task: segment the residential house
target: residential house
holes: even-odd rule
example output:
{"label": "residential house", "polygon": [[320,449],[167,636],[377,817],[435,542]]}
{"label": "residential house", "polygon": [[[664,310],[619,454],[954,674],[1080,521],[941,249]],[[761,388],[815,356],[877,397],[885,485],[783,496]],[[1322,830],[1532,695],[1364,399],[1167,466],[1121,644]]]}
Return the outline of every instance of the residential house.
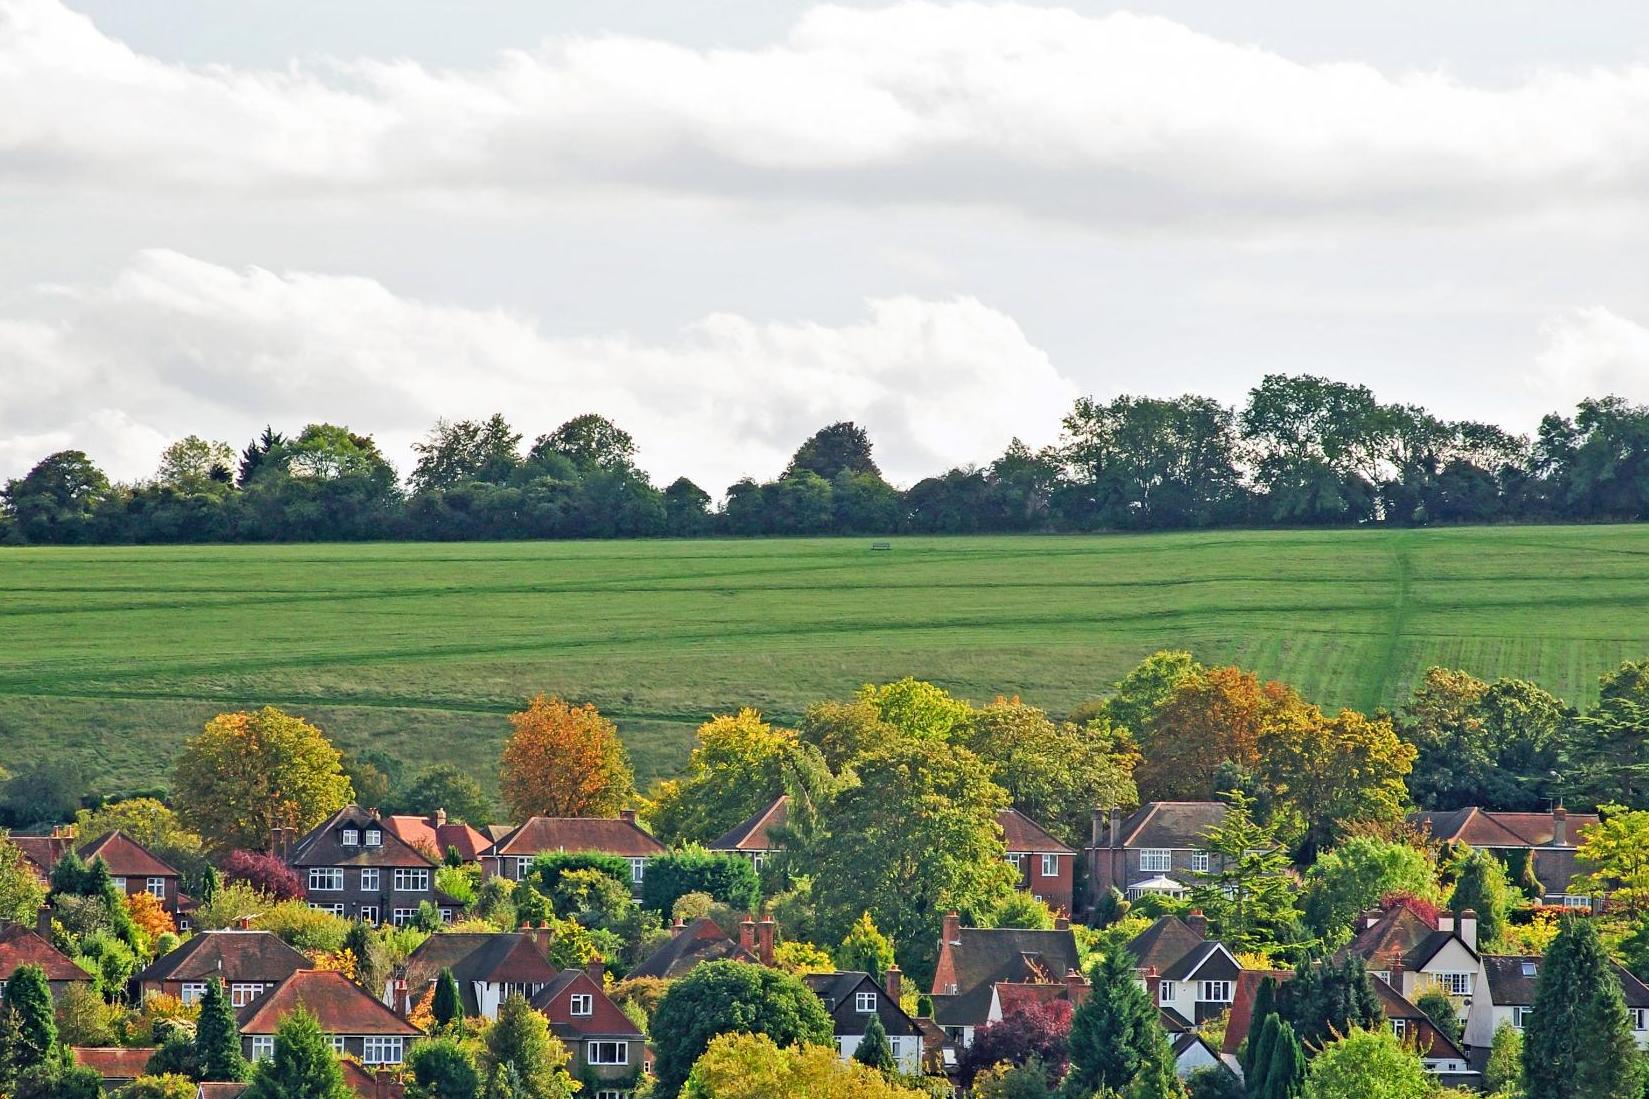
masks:
{"label": "residential house", "polygon": [[1217,1066],[1234,1076],[1234,1071],[1208,1041],[1194,1027],[1189,1025],[1176,1013],[1163,1009],[1159,1014],[1159,1022],[1166,1032],[1175,1064],[1176,1075],[1184,1079],[1203,1067]]}
{"label": "residential house", "polygon": [[310,831],[283,857],[301,878],[309,907],[352,919],[404,927],[413,921],[424,902],[434,905],[442,922],[451,922],[463,905],[434,887],[438,863],[388,830],[376,811],[350,804]]}
{"label": "residential house", "polygon": [[528,872],[534,858],[540,854],[556,852],[591,852],[622,857],[630,862],[632,888],[639,896],[647,862],[665,851],[664,845],[638,825],[633,811],[625,810],[616,818],[569,818],[533,817],[498,840],[482,852],[480,859],[484,873],[519,880]]}
{"label": "residential house", "polygon": [[736,854],[749,858],[759,872],[781,847],[773,832],[787,825],[789,795],[781,795],[709,845],[709,850],[730,854]]}
{"label": "residential house", "polygon": [[105,862],[117,888],[127,895],[147,893],[155,897],[166,912],[176,917],[185,909],[192,910],[194,906],[181,892],[181,873],[151,853],[147,848],[126,836],[119,829],[105,833],[79,848],[77,854],[88,864],[99,857]]}
{"label": "residential house", "polygon": [[1439,913],[1433,923],[1407,905],[1400,902],[1383,911],[1364,913],[1360,928],[1350,943],[1335,955],[1338,959],[1354,953],[1363,959],[1370,973],[1411,1002],[1433,987],[1442,990],[1454,1001],[1463,1022],[1475,991],[1480,965],[1477,949],[1477,916],[1469,909],[1461,912],[1458,921],[1451,913]]}
{"label": "residential house", "polygon": [[628,972],[627,978],[648,977],[672,980],[683,976],[704,962],[719,960],[732,960],[754,963],[759,961],[754,940],[748,944],[733,941],[712,919],[705,917],[688,922],[677,920],[670,939]]}
{"label": "residential house", "polygon": [[1194,874],[1211,870],[1211,854],[1203,847],[1205,835],[1224,820],[1226,805],[1215,801],[1170,802],[1150,802],[1124,818],[1118,809],[1095,810],[1090,845],[1083,853],[1089,865],[1091,894],[1096,897],[1112,887],[1133,899],[1150,891],[1181,897],[1195,880]]}
{"label": "residential house", "polygon": [[243,928],[198,932],[174,950],[154,961],[134,978],[141,998],[160,993],[178,998],[186,1005],[195,1004],[205,993],[209,979],[218,978],[234,1009],[244,1008],[297,971],[312,968],[310,960],[271,932]]}
{"label": "residential house", "polygon": [[75,1065],[92,1068],[100,1075],[104,1091],[111,1094],[126,1086],[138,1077],[144,1075],[149,1058],[156,1052],[156,1047],[94,1047],[74,1046],[69,1050]]}
{"label": "residential house", "polygon": [[1079,972],[1072,971],[1067,973],[1063,982],[1025,983],[1008,981],[998,982],[993,986],[991,1004],[986,1017],[986,1024],[998,1023],[1007,1016],[1033,1005],[1044,1005],[1058,1001],[1070,1002],[1073,1010],[1081,1005],[1091,991],[1090,982]]}
{"label": "residential house", "polygon": [[[345,1083],[359,1099],[404,1099],[405,1087],[394,1070],[380,1068],[372,1072],[349,1060],[341,1060],[341,1066]],[[249,1089],[249,1084],[241,1082],[200,1082],[195,1091],[196,1099],[239,1099]]]}
{"label": "residential house", "polygon": [[572,1058],[567,1071],[585,1083],[579,1094],[594,1099],[632,1099],[646,1065],[646,1037],[604,991],[603,960],[591,960],[587,969],[570,969],[561,972],[532,998],[530,1005],[548,1018],[552,1032],[563,1042]]}
{"label": "residential house", "polygon": [[930,992],[934,1005],[934,1022],[943,1027],[957,1049],[971,1045],[975,1031],[987,1023],[999,983],[1063,984],[1069,974],[1081,972],[1075,938],[1065,920],[1058,921],[1054,930],[963,928],[955,911],[943,918],[940,951]]}
{"label": "residential house", "polygon": [[444,809],[437,809],[429,816],[401,815],[389,815],[382,817],[385,830],[421,852],[432,855],[438,862],[444,861],[450,851],[455,851],[465,864],[478,862],[481,853],[492,844],[493,840],[466,823],[448,821]]}
{"label": "residential house", "polygon": [[1241,965],[1225,944],[1206,939],[1206,922],[1200,912],[1194,912],[1184,921],[1173,915],[1161,916],[1124,948],[1134,957],[1138,976],[1159,1008],[1192,1028],[1230,1010]]}
{"label": "residential house", "polygon": [[1560,804],[1548,812],[1501,812],[1472,807],[1443,812],[1426,811],[1410,815],[1410,822],[1429,831],[1433,838],[1444,843],[1464,843],[1475,849],[1492,851],[1504,860],[1519,852],[1527,852],[1546,903],[1591,910],[1595,901],[1576,880],[1588,871],[1576,858],[1582,831],[1599,823],[1597,814],[1571,814]]}
{"label": "residential house", "polygon": [[1077,852],[1055,838],[1040,825],[1017,809],[1010,808],[997,813],[997,821],[1003,832],[1007,860],[1020,874],[1020,888],[1047,904],[1054,911],[1068,916],[1072,910],[1074,890],[1074,875]]}
{"label": "residential house", "polygon": [[547,932],[527,930],[514,933],[446,933],[430,936],[409,955],[402,974],[391,985],[389,1004],[401,1013],[410,1014],[415,1004],[433,989],[443,969],[452,969],[466,1016],[494,1019],[504,1000],[513,994],[529,1000],[556,979],[560,971],[547,960]]}
{"label": "residential house", "polygon": [[906,1013],[899,1004],[902,980],[897,966],[887,972],[884,987],[867,973],[855,971],[807,974],[803,981],[821,1000],[832,1019],[836,1048],[841,1059],[851,1059],[862,1041],[870,1018],[879,1017],[886,1031],[894,1060],[900,1071],[913,1075],[921,1072],[923,1060],[922,1032],[915,1019]]}
{"label": "residential house", "polygon": [[48,834],[32,834],[12,833],[8,838],[22,853],[26,863],[42,885],[48,884],[50,871],[62,856],[73,849],[74,826],[54,826]]}
{"label": "residential house", "polygon": [[299,970],[238,1012],[244,1057],[255,1060],[273,1056],[275,1033],[283,1017],[301,1005],[315,1017],[336,1053],[349,1055],[369,1069],[401,1064],[410,1043],[422,1033],[408,1021],[335,970]]}
{"label": "residential house", "polygon": [[[1486,955],[1481,956],[1481,981],[1466,1018],[1464,1045],[1474,1064],[1480,1067],[1486,1061],[1495,1030],[1503,1023],[1508,1023],[1520,1031],[1524,1029],[1533,1011],[1535,992],[1542,963],[1540,956]],[[1627,1005],[1633,1034],[1639,1048],[1649,1048],[1649,987],[1623,967],[1616,964],[1614,968]]]}
{"label": "residential house", "polygon": [[0,992],[4,989],[5,982],[20,966],[33,964],[41,967],[54,997],[60,997],[72,984],[85,984],[89,988],[92,978],[71,959],[58,950],[45,938],[23,925],[0,923]]}

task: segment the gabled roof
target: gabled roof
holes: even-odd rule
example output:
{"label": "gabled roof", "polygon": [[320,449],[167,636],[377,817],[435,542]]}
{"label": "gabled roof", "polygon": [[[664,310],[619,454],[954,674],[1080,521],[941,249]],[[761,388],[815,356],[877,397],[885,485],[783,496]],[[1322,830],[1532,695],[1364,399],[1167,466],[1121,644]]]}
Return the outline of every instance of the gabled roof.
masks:
{"label": "gabled roof", "polygon": [[709,850],[751,852],[778,850],[779,844],[770,834],[772,829],[786,826],[788,819],[788,795],[781,795],[709,845]]}
{"label": "gabled roof", "polygon": [[545,951],[535,940],[531,932],[493,933],[443,932],[431,935],[409,955],[406,964],[406,979],[409,992],[415,999],[424,987],[438,979],[442,968],[452,968],[466,1013],[473,1015],[480,1011],[474,987],[475,982],[498,983],[543,984],[554,980],[560,971],[548,961]]}
{"label": "gabled roof", "polygon": [[1185,981],[1194,979],[1199,971],[1212,960],[1222,957],[1240,969],[1240,965],[1232,954],[1222,943],[1216,941],[1202,942],[1160,974],[1165,979],[1175,981]]}
{"label": "gabled roof", "polygon": [[[432,868],[437,864],[386,828],[381,820],[355,804],[339,810],[304,836],[293,849],[286,861],[294,868],[356,866],[400,868]],[[339,835],[345,827],[351,827],[362,833],[362,842],[354,846],[343,845]],[[382,833],[380,845],[369,847],[364,843],[364,831],[374,827]]]}
{"label": "gabled roof", "polygon": [[401,1016],[336,971],[318,970],[300,970],[239,1012],[240,1033],[254,1035],[273,1034],[284,1016],[301,1005],[316,1017],[323,1031],[333,1035],[416,1036],[421,1033]]}
{"label": "gabled roof", "polygon": [[[1409,818],[1411,822],[1428,827],[1434,839],[1442,841],[1463,842],[1475,847],[1513,848],[1550,846],[1554,844],[1556,819],[1552,812],[1502,812],[1473,807],[1466,807],[1457,810],[1415,813]],[[1597,814],[1566,814],[1566,834],[1564,846],[1578,846],[1580,829],[1599,824]]]}
{"label": "gabled roof", "polygon": [[525,856],[554,851],[593,852],[628,857],[644,857],[662,854],[665,849],[661,843],[631,820],[620,818],[588,818],[532,817],[482,853],[486,857]]}
{"label": "gabled roof", "polygon": [[180,872],[155,856],[140,844],[126,836],[117,829],[103,834],[78,849],[79,856],[88,863],[97,858],[103,858],[112,876],[130,878],[163,877],[181,877]]}
{"label": "gabled roof", "polygon": [[1235,1054],[1248,1035],[1252,1022],[1255,995],[1261,982],[1268,977],[1279,985],[1293,978],[1293,972],[1286,970],[1242,970],[1238,974],[1222,1043],[1222,1054]]}
{"label": "gabled roof", "polygon": [[32,964],[41,966],[48,981],[92,981],[91,977],[68,957],[56,949],[51,943],[23,925],[15,924],[0,924],[0,981],[7,979],[19,966]]}
{"label": "gabled roof", "polygon": [[683,976],[704,962],[724,959],[755,963],[759,960],[723,932],[714,921],[706,917],[693,920],[629,972],[626,978],[647,977],[673,979]]}
{"label": "gabled roof", "polygon": [[1124,947],[1135,959],[1137,969],[1152,970],[1163,976],[1183,958],[1207,944],[1203,937],[1177,916],[1165,915],[1158,918]]}
{"label": "gabled roof", "polygon": [[1053,853],[1075,855],[1075,851],[1055,838],[1040,825],[1018,809],[1009,808],[999,812],[996,819],[1004,834],[1004,846],[1008,853]]}
{"label": "gabled roof", "polygon": [[1195,849],[1201,846],[1208,831],[1223,821],[1228,807],[1221,801],[1159,801],[1147,803],[1121,822],[1118,832],[1118,845],[1127,848],[1167,849]]}
{"label": "gabled roof", "polygon": [[223,980],[272,983],[284,980],[298,970],[313,968],[310,960],[271,932],[260,930],[217,930],[197,933],[177,948],[149,965],[134,978],[141,982],[184,981],[204,980],[214,976]]}
{"label": "gabled roof", "polygon": [[[1542,959],[1537,956],[1516,956],[1483,954],[1481,960],[1487,982],[1490,999],[1495,1006],[1528,1006],[1533,1004]],[[1628,1007],[1649,1007],[1649,987],[1622,966],[1612,962]]]}
{"label": "gabled roof", "polygon": [[1063,983],[1026,983],[998,982],[992,987],[996,1004],[1003,1018],[1032,1005],[1042,1005],[1069,998],[1069,988]]}
{"label": "gabled roof", "polygon": [[1373,969],[1387,969],[1393,959],[1400,959],[1406,968],[1419,969],[1450,941],[1459,938],[1453,931],[1441,931],[1403,904],[1396,904],[1380,915],[1372,925],[1364,928],[1335,956],[1343,957],[1348,953],[1355,954],[1366,960]]}
{"label": "gabled roof", "polygon": [[104,1081],[119,1080],[132,1080],[144,1074],[149,1059],[156,1051],[155,1047],[77,1047],[71,1047],[72,1058],[76,1064],[94,1069]]}
{"label": "gabled roof", "polygon": [[427,848],[442,858],[451,847],[467,862],[474,862],[493,841],[471,826],[460,822],[447,822],[437,823],[428,817],[409,815],[389,815],[382,818],[385,829],[409,845],[420,850]]}
{"label": "gabled roof", "polygon": [[61,829],[50,835],[36,835],[11,833],[8,838],[20,851],[44,882],[57,861],[72,847],[72,835],[65,835]]}
{"label": "gabled roof", "polygon": [[[531,1006],[548,1017],[553,1032],[560,1038],[606,1037],[639,1041],[645,1037],[636,1026],[606,994],[603,985],[596,982],[585,969],[570,969],[561,972],[531,1000]],[[590,995],[592,999],[592,1014],[585,1016],[574,1016],[571,1012],[571,997],[576,994]]]}
{"label": "gabled roof", "polygon": [[862,971],[837,971],[835,972],[813,973],[803,976],[803,983],[823,1001],[827,1011],[831,1012],[858,989],[870,976]]}
{"label": "gabled roof", "polygon": [[943,1025],[983,1025],[988,1014],[993,988],[999,982],[1059,983],[1070,970],[1081,970],[1074,934],[1069,930],[989,929],[965,927],[958,929],[958,941],[944,945],[941,952],[949,954],[958,991],[948,995],[934,995],[935,1021]]}
{"label": "gabled roof", "polygon": [[1386,1019],[1407,1019],[1419,1031],[1410,1039],[1419,1044],[1422,1034],[1429,1037],[1424,1047],[1416,1050],[1423,1057],[1467,1061],[1466,1057],[1457,1044],[1435,1025],[1427,1015],[1383,980],[1373,978],[1371,982]]}

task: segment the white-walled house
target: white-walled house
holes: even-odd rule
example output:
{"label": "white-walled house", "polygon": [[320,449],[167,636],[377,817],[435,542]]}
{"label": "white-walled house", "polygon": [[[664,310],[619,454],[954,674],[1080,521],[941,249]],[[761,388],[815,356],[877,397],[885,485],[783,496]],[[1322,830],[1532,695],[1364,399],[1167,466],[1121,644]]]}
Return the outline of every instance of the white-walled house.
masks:
{"label": "white-walled house", "polygon": [[[1535,992],[1543,960],[1538,956],[1482,955],[1478,993],[1473,997],[1466,1023],[1464,1042],[1474,1061],[1481,1061],[1491,1046],[1495,1030],[1504,1022],[1520,1030],[1524,1029],[1533,1010]],[[1622,967],[1615,965],[1627,1006],[1635,1040],[1640,1048],[1649,1049],[1649,987]]]}
{"label": "white-walled house", "polygon": [[1371,975],[1381,980],[1411,1003],[1433,988],[1443,991],[1455,1004],[1460,1017],[1464,1021],[1477,990],[1481,965],[1477,949],[1477,916],[1469,909],[1460,913],[1458,920],[1452,913],[1439,913],[1434,921],[1429,921],[1401,902],[1382,912],[1365,914],[1360,931],[1341,953],[1361,955]]}

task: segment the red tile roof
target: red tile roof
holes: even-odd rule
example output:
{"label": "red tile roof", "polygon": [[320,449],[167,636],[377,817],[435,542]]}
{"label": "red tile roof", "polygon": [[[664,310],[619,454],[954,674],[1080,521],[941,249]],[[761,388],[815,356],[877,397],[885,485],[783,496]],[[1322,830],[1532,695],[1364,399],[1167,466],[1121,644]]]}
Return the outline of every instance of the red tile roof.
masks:
{"label": "red tile roof", "polygon": [[117,829],[98,837],[80,848],[78,852],[81,858],[89,863],[95,858],[102,858],[113,876],[130,878],[157,877],[181,877],[180,872],[156,857],[140,844],[127,837]]}
{"label": "red tile roof", "polygon": [[32,964],[41,966],[48,981],[89,981],[93,979],[69,958],[32,930],[21,925],[0,925],[0,980],[6,979],[21,965]]}
{"label": "red tile roof", "polygon": [[[1429,828],[1436,840],[1464,842],[1474,847],[1540,847],[1553,845],[1556,834],[1556,818],[1552,812],[1504,812],[1469,807],[1447,812],[1425,812],[1413,815],[1412,820]],[[1600,820],[1596,814],[1566,813],[1565,846],[1578,846],[1582,829],[1596,826]]]}
{"label": "red tile roof", "polygon": [[400,1099],[405,1093],[405,1086],[396,1079],[393,1073],[386,1074],[385,1087],[379,1090],[375,1074],[352,1060],[341,1060],[341,1065],[345,1083],[362,1099]]}
{"label": "red tile roof", "polygon": [[[615,1037],[639,1040],[644,1037],[636,1026],[606,994],[602,985],[597,983],[586,970],[568,969],[532,998],[531,1006],[545,1015],[557,1035],[563,1037]],[[592,997],[592,1015],[574,1016],[571,1012],[571,997],[575,994],[586,994]]]}
{"label": "red tile roof", "polygon": [[105,1080],[131,1080],[144,1074],[149,1059],[156,1051],[154,1047],[77,1047],[71,1049],[74,1063],[92,1068]]}
{"label": "red tile roof", "polygon": [[1251,1026],[1255,995],[1261,981],[1269,977],[1280,985],[1293,977],[1292,971],[1241,970],[1238,975],[1231,1008],[1227,1019],[1222,1046],[1222,1053],[1235,1054],[1248,1035]]}
{"label": "red tile roof", "polygon": [[1074,850],[1059,841],[1033,820],[1017,809],[1010,808],[997,813],[997,822],[1003,830],[1005,849],[1011,853],[1044,853],[1075,854]]}
{"label": "red tile roof", "polygon": [[663,844],[630,820],[619,818],[574,818],[532,817],[483,853],[487,856],[526,856],[555,851],[594,852],[629,857],[655,856],[665,851]]}
{"label": "red tile roof", "polygon": [[465,861],[473,862],[493,842],[467,823],[434,823],[430,818],[410,815],[391,815],[384,817],[382,822],[386,830],[414,848],[431,850],[443,858],[449,848],[455,848]]}
{"label": "red tile roof", "polygon": [[722,851],[761,852],[777,850],[780,844],[771,836],[771,829],[786,826],[788,819],[788,795],[781,795],[708,846],[710,850]]}
{"label": "red tile roof", "polygon": [[22,835],[13,833],[9,837],[10,841],[17,846],[27,860],[44,881],[57,860],[72,847],[72,836],[62,834],[46,835]]}
{"label": "red tile roof", "polygon": [[197,1099],[237,1099],[249,1089],[250,1084],[239,1082],[201,1082],[197,1089]]}
{"label": "red tile roof", "polygon": [[420,1032],[402,1017],[336,971],[299,970],[273,990],[241,1011],[240,1029],[243,1034],[274,1034],[282,1017],[301,1005],[316,1017],[323,1031],[333,1035],[388,1035],[417,1036]]}

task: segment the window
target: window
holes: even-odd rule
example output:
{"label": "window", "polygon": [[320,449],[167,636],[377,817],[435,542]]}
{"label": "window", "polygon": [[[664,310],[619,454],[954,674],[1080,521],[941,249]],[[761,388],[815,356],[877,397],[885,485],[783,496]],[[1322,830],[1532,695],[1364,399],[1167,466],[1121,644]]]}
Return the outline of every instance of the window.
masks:
{"label": "window", "polygon": [[1059,873],[1059,856],[1055,854],[1042,854],[1041,859],[1041,875],[1045,877],[1057,877]]}
{"label": "window", "polygon": [[763,871],[766,860],[766,852],[753,852],[751,857],[753,867],[759,874]]}
{"label": "window", "polygon": [[639,857],[634,857],[629,859],[631,870],[632,883],[641,884],[644,879],[646,859]]}
{"label": "window", "polygon": [[876,992],[862,991],[855,994],[855,1011],[860,1014],[874,1014],[877,1009],[877,996]]}
{"label": "window", "polygon": [[525,878],[530,870],[533,861],[533,857],[529,856],[515,858],[515,872],[514,876],[516,880],[521,880]]}
{"label": "window", "polygon": [[1562,899],[1562,903],[1565,908],[1590,910],[1592,906],[1590,896],[1582,895],[1569,895],[1565,894]]}
{"label": "window", "polygon": [[[207,985],[204,983],[187,982],[181,985],[180,1000],[185,1005],[192,1005],[198,1002],[205,994]],[[234,1006],[243,1006],[238,1004]]]}
{"label": "window", "polygon": [[361,871],[361,890],[371,892],[375,892],[381,889],[381,870],[376,868],[368,868]]}
{"label": "window", "polygon": [[1196,851],[1191,854],[1190,867],[1193,872],[1206,873],[1210,871],[1211,865],[1211,858],[1208,852]]}
{"label": "window", "polygon": [[1392,980],[1392,973],[1388,970],[1371,971],[1370,975],[1375,978],[1385,983],[1390,987],[1394,987]]}
{"label": "window", "polygon": [[346,1052],[346,1040],[343,1036],[328,1035],[327,1041],[335,1054],[342,1054]]}
{"label": "window", "polygon": [[1025,857],[1023,853],[1009,853],[1004,856],[1004,861],[1013,866],[1016,870],[1023,871]]}
{"label": "window", "polygon": [[345,906],[341,903],[321,903],[309,902],[308,907],[313,910],[331,913],[340,917],[344,916],[345,910]]}
{"label": "window", "polygon": [[1642,1031],[1649,1028],[1649,1009],[1641,1008],[1631,1008],[1632,1024],[1633,1031]]}
{"label": "window", "polygon": [[146,879],[146,892],[160,900],[164,901],[166,897],[166,879],[162,877],[151,876]]}
{"label": "window", "polygon": [[395,908],[392,913],[392,923],[397,928],[403,928],[411,924],[416,915],[416,910],[409,908]]}
{"label": "window", "polygon": [[1232,1001],[1232,982],[1228,981],[1214,980],[1199,982],[1199,991],[1198,1000],[1202,1002],[1209,1002],[1228,1003]]}
{"label": "window", "polygon": [[382,833],[380,829],[374,828],[367,828],[364,834],[364,841],[365,845],[374,847],[382,845]]}
{"label": "window", "polygon": [[313,891],[341,891],[343,887],[343,872],[341,868],[310,868],[308,874],[308,890]]}
{"label": "window", "polygon": [[389,1064],[398,1064],[402,1062],[404,1039],[400,1037],[369,1036],[364,1038],[363,1047],[363,1063],[368,1065]]}
{"label": "window", "polygon": [[1159,984],[1159,1004],[1167,1004],[1172,1002],[1176,995],[1175,988],[1175,982],[1166,980],[1162,980]]}
{"label": "window", "polygon": [[584,1017],[593,1015],[593,996],[589,994],[575,994],[570,997],[570,1012],[573,1016]]}
{"label": "window", "polygon": [[594,1092],[594,1099],[633,1099],[633,1091],[612,1089],[601,1089]]}
{"label": "window", "polygon": [[272,1034],[267,1036],[253,1036],[251,1042],[251,1055],[253,1060],[272,1059],[274,1050],[274,1038]]}
{"label": "window", "polygon": [[439,910],[440,920],[443,924],[452,924],[454,915],[453,910],[449,908],[442,908]]}
{"label": "window", "polygon": [[1148,872],[1166,872],[1172,868],[1171,850],[1161,849],[1142,849],[1140,853],[1140,870]]}
{"label": "window", "polygon": [[628,1065],[628,1043],[621,1041],[589,1041],[586,1046],[587,1062],[592,1065]]}
{"label": "window", "polygon": [[122,876],[114,876],[112,881],[117,890],[123,893],[127,891],[127,879]]}
{"label": "window", "polygon": [[427,891],[429,886],[430,873],[428,869],[416,869],[396,868],[393,874],[393,887],[396,891],[407,892],[420,892]]}
{"label": "window", "polygon": [[1406,1037],[1407,1033],[1409,1020],[1400,1017],[1390,1019],[1391,1026],[1394,1034],[1400,1038]]}
{"label": "window", "polygon": [[341,832],[340,842],[343,846],[354,847],[359,845],[359,830],[353,827],[346,827]]}
{"label": "window", "polygon": [[1532,978],[1537,976],[1538,972],[1538,966],[1536,962],[1532,961],[1523,961],[1521,964],[1521,975],[1526,978]]}
{"label": "window", "polygon": [[1532,1007],[1524,1006],[1513,1007],[1512,1014],[1512,1020],[1514,1027],[1520,1030],[1525,1028],[1529,1020],[1532,1016]]}
{"label": "window", "polygon": [[1433,983],[1451,996],[1463,997],[1472,995],[1472,991],[1475,974],[1468,972],[1448,972],[1433,974]]}
{"label": "window", "polygon": [[233,1007],[238,1008],[245,1007],[258,997],[263,992],[263,985],[259,983],[234,983],[231,987],[231,1002]]}
{"label": "window", "polygon": [[380,921],[380,911],[378,906],[374,905],[361,905],[358,909],[358,915],[361,920],[368,923],[375,924]]}

